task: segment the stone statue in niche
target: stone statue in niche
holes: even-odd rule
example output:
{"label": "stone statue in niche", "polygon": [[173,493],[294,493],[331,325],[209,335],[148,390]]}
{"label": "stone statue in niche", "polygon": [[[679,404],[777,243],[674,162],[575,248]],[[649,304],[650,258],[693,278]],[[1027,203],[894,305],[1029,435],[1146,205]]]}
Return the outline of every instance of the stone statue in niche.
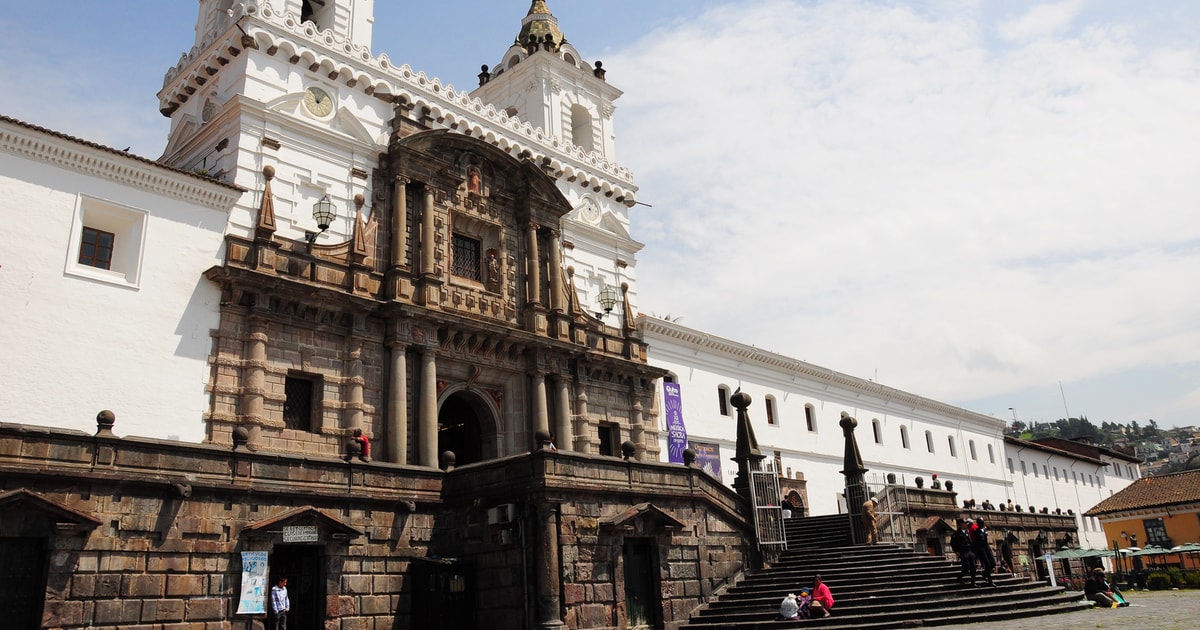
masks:
{"label": "stone statue in niche", "polygon": [[485,281],[485,285],[488,290],[498,292],[500,287],[501,278],[500,267],[500,263],[496,249],[488,249],[486,253],[485,264],[486,270]]}
{"label": "stone statue in niche", "polygon": [[467,174],[467,192],[471,194],[480,195],[482,194],[482,180],[479,168],[475,166],[469,166]]}

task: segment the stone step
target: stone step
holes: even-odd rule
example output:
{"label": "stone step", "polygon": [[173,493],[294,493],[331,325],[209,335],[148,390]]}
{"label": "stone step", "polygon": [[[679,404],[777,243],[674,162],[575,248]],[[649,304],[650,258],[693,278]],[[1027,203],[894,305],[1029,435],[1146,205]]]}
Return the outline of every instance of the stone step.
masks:
{"label": "stone step", "polygon": [[[816,626],[824,628],[893,628],[1017,618],[1070,611],[1091,605],[1079,595],[1013,575],[995,576],[996,587],[976,588],[958,584],[959,568],[956,562],[895,544],[850,545],[850,523],[845,515],[820,516],[785,520],[788,549],[779,555],[772,566],[748,575],[698,611],[684,628],[782,628]],[[837,602],[834,616],[823,620],[777,621],[778,607],[785,594],[809,585],[817,572],[830,587]]]}
{"label": "stone step", "polygon": [[[1061,587],[1040,586],[1030,582],[1007,584],[997,583],[996,587],[973,587],[953,582],[930,589],[923,585],[904,587],[889,587],[886,591],[845,593],[831,589],[840,608],[858,611],[878,607],[886,607],[898,604],[907,607],[915,600],[934,602],[956,601],[967,598],[973,601],[1001,601],[1011,604],[1011,598],[1019,596],[1025,598],[1058,596],[1065,592]],[[721,611],[730,612],[741,610],[761,612],[765,609],[776,610],[785,593],[776,593],[771,594],[731,598],[724,597],[710,605],[700,616],[707,616]]]}
{"label": "stone step", "polygon": [[836,606],[832,616],[822,619],[780,621],[773,614],[770,618],[751,621],[698,621],[694,619],[680,628],[696,629],[761,630],[796,628],[821,628],[825,630],[888,630],[921,626],[935,626],[983,623],[1049,615],[1084,610],[1092,605],[1083,598],[1061,602],[1028,608],[977,611],[972,607],[947,610],[914,611],[910,614],[902,615],[891,614],[846,616],[839,613]]}

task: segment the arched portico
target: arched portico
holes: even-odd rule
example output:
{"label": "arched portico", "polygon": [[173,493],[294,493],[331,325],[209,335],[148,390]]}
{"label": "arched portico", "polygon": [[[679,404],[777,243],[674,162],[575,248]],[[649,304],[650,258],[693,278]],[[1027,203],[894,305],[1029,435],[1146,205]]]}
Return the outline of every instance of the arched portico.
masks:
{"label": "arched portico", "polygon": [[438,408],[438,454],[449,450],[455,453],[457,466],[497,458],[500,454],[498,438],[500,430],[499,411],[488,397],[465,386],[450,386],[442,393]]}

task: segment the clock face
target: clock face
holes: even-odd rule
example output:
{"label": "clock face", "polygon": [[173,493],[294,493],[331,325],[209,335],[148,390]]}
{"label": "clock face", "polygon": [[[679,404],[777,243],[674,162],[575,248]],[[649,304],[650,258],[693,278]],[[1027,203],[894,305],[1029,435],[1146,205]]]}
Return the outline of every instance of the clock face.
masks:
{"label": "clock face", "polygon": [[328,116],[333,110],[333,99],[329,94],[320,88],[311,87],[306,90],[304,98],[304,104],[307,110],[315,116],[320,117]]}
{"label": "clock face", "polygon": [[597,223],[600,217],[600,210],[595,200],[589,197],[585,198],[580,208],[580,214],[581,218],[590,223]]}

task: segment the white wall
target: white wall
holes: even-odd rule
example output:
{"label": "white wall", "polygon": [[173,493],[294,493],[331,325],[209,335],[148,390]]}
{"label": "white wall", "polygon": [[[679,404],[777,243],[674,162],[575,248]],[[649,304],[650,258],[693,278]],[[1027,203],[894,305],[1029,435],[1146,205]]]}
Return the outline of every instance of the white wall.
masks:
{"label": "white wall", "polygon": [[[974,498],[979,505],[986,499],[998,505],[1012,498],[1015,504],[1074,511],[1084,546],[1102,547],[1106,544],[1096,524],[1078,515],[1130,482],[1122,461],[1123,479],[1116,478],[1099,462],[1042,449],[1010,447],[1003,438],[1004,421],[821,368],[682,326],[643,316],[638,327],[649,344],[649,363],[670,371],[681,387],[682,412],[690,440],[716,443],[721,445],[723,481],[732,484],[737,468],[732,460],[736,436],[736,411],[730,404],[727,417],[720,414],[718,388],[725,385],[731,393],[739,388],[753,398],[749,414],[762,453],[772,462],[777,451],[781,456],[783,473],[804,474],[813,515],[838,512],[838,498],[844,488],[843,464],[844,438],[838,421],[843,410],[857,419],[856,440],[869,476],[893,473],[910,486],[918,475],[929,484],[935,471],[943,482],[953,480],[959,501]],[[764,400],[770,395],[776,400],[775,424],[768,423]],[[808,430],[804,407],[811,405],[816,418],[815,431]],[[901,426],[908,431],[908,446],[902,445]],[[879,422],[880,442],[876,442],[872,423]],[[1008,473],[1008,458],[1013,457],[1015,474]],[[929,452],[925,432],[930,432],[933,449]],[[1027,474],[1021,475],[1020,460],[1026,460]],[[1035,461],[1039,466],[1037,478],[1031,472]],[[1042,472],[1042,464],[1051,472],[1048,480]]]}
{"label": "white wall", "polygon": [[[9,224],[9,238],[0,239],[0,295],[4,295],[4,308],[0,310],[0,342],[6,360],[0,362],[0,379],[6,391],[0,413],[2,421],[94,431],[97,411],[110,408],[118,416],[114,433],[200,442],[204,438],[210,331],[217,327],[219,294],[216,287],[202,277],[203,271],[219,262],[226,212],[93,175],[0,151],[0,207]],[[146,214],[140,279],[135,287],[68,272],[79,254],[70,247],[80,195]],[[86,149],[88,166],[107,161],[121,163],[120,168],[149,173],[167,184],[196,179],[100,151]],[[53,141],[74,151],[79,145],[63,140]],[[187,181],[182,185],[202,188],[216,185]]]}

